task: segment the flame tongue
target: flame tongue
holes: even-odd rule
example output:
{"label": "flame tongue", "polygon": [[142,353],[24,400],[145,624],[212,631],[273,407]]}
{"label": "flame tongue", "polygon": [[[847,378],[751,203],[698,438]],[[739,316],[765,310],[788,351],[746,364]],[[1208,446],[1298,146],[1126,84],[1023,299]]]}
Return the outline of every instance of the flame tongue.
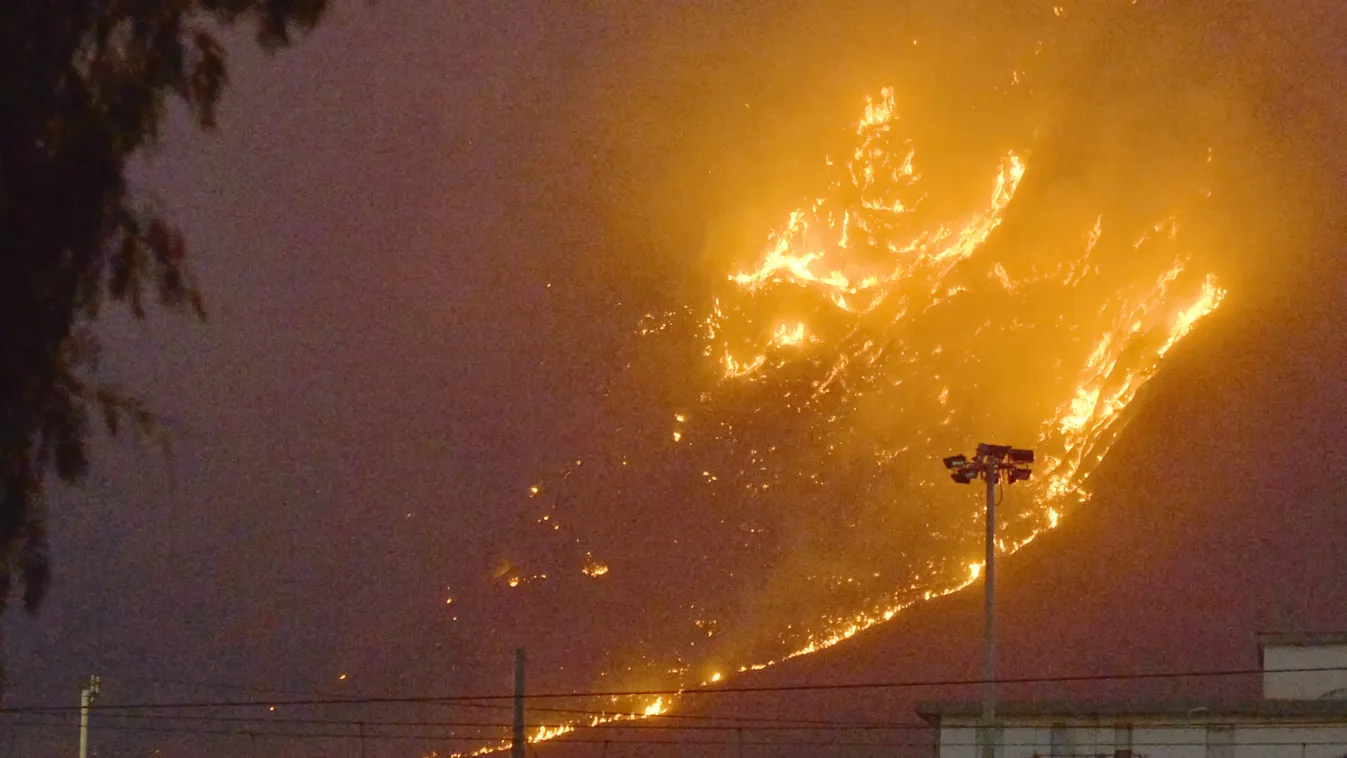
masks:
{"label": "flame tongue", "polygon": [[[1120,429],[1127,408],[1173,346],[1226,295],[1213,275],[1192,272],[1172,218],[1154,224],[1135,240],[1109,231],[1106,217],[1096,214],[1063,250],[991,243],[1029,169],[1013,152],[990,173],[986,205],[957,218],[916,227],[913,212],[924,198],[916,148],[894,136],[898,110],[889,89],[868,103],[857,129],[858,145],[829,193],[790,215],[754,267],[731,274],[706,320],[704,355],[719,356],[722,383],[754,382],[756,402],[805,414],[815,446],[810,480],[832,479],[831,469],[867,455],[878,469],[858,494],[861,499],[927,500],[949,501],[932,460],[994,429],[1013,430],[1024,445],[1032,442],[1044,453],[1038,478],[1016,497],[1019,511],[1000,548],[1009,553],[1058,523],[1062,510],[1089,497],[1085,483]],[[796,646],[781,652],[787,657],[827,647],[889,617],[910,603],[968,585],[978,577],[979,563],[968,573],[961,560],[978,536],[974,499],[962,498],[956,508],[968,517],[927,522],[928,538],[942,548],[913,545],[915,569],[900,578],[849,576],[842,583],[857,586],[855,610],[818,620],[790,619]],[[789,377],[809,375],[809,392],[797,393]],[[883,502],[870,505],[868,513],[885,510]]]}

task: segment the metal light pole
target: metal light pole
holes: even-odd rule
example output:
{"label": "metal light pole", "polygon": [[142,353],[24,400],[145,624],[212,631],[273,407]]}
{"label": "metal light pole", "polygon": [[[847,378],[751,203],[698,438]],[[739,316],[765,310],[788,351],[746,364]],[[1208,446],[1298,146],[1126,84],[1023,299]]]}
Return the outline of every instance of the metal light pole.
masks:
{"label": "metal light pole", "polygon": [[984,572],[984,669],[982,681],[982,713],[979,740],[982,758],[995,758],[996,732],[995,554],[996,550],[995,527],[996,487],[1003,473],[1010,484],[1030,478],[1033,451],[980,443],[975,458],[971,460],[961,454],[942,459],[954,482],[966,484],[980,478],[986,482],[986,521]]}
{"label": "metal light pole", "polygon": [[91,675],[86,686],[81,691],[80,724],[79,758],[87,758],[89,710],[90,704],[99,695],[99,676]]}
{"label": "metal light pole", "polygon": [[995,563],[995,492],[999,476],[996,466],[987,466],[985,476],[986,488],[984,583],[984,664],[982,691],[982,704],[984,728],[984,758],[994,758],[995,734],[996,669]]}

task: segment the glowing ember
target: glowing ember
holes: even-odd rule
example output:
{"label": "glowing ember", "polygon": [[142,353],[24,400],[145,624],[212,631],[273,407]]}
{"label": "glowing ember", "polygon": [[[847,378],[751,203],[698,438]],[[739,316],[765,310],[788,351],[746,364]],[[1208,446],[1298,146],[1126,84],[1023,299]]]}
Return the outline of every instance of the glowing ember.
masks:
{"label": "glowing ember", "polygon": [[609,567],[605,564],[594,559],[591,554],[587,554],[587,559],[582,571],[585,575],[592,577],[600,577],[606,575],[609,571]]}

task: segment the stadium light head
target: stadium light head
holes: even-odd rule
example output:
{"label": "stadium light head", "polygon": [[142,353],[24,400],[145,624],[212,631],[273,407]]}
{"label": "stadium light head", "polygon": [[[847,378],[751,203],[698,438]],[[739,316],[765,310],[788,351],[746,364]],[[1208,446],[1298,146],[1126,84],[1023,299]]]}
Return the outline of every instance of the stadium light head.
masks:
{"label": "stadium light head", "polygon": [[994,445],[982,443],[978,447],[977,454],[979,458],[989,456],[997,460],[1004,460],[1011,452],[1012,448],[1007,445]]}
{"label": "stadium light head", "polygon": [[1009,452],[1009,458],[1011,462],[1021,464],[1030,464],[1034,462],[1034,451],[1026,449],[1011,449]]}
{"label": "stadium light head", "polygon": [[958,468],[951,475],[951,479],[955,482],[961,484],[970,484],[976,477],[976,473],[967,468]]}
{"label": "stadium light head", "polygon": [[1032,472],[1030,469],[1022,467],[1011,468],[1009,475],[1010,483],[1013,483],[1030,479]]}
{"label": "stadium light head", "polygon": [[967,463],[967,457],[961,454],[947,457],[943,459],[943,463],[946,468],[951,470],[961,468]]}

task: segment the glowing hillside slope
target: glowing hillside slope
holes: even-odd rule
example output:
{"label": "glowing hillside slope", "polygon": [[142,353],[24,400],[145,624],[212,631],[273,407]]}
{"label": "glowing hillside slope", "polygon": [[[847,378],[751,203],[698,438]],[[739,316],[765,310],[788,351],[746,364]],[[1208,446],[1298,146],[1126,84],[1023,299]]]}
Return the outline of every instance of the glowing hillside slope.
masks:
{"label": "glowing hillside slope", "polygon": [[[1006,152],[963,192],[926,188],[919,149],[901,136],[893,92],[867,103],[848,158],[830,165],[835,178],[815,199],[790,214],[757,257],[726,269],[708,303],[648,318],[639,328],[650,346],[629,373],[675,385],[672,404],[650,395],[609,393],[614,405],[643,412],[648,423],[614,423],[593,451],[529,486],[530,532],[491,575],[506,602],[537,611],[547,628],[577,630],[567,660],[593,661],[590,675],[612,687],[688,687],[832,645],[920,600],[968,585],[980,571],[982,502],[976,492],[950,483],[939,459],[984,441],[1034,447],[1039,461],[1034,479],[1009,494],[1000,527],[1003,552],[1013,552],[1088,497],[1087,481],[1123,426],[1127,408],[1170,351],[1226,294],[1212,275],[1192,267],[1176,217],[1113,219],[1101,210],[1060,214],[1041,224],[1013,221],[1035,167],[1032,155]],[[610,708],[639,711],[649,703],[614,701]],[[669,356],[698,355],[691,367]]]}

